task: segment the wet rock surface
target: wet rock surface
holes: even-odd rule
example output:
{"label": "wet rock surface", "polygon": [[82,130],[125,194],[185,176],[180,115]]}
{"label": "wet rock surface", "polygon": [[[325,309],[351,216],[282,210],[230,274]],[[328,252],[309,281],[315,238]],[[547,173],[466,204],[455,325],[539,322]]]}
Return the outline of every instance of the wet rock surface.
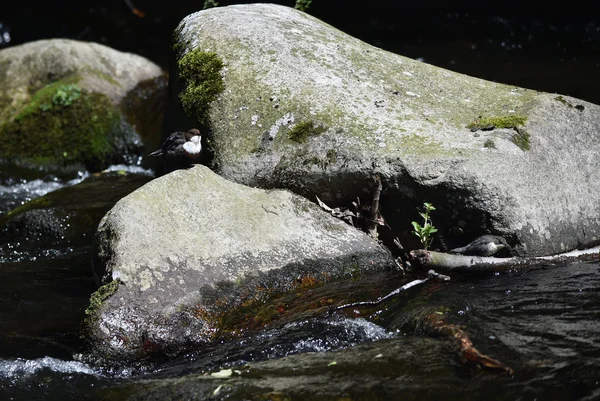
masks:
{"label": "wet rock surface", "polygon": [[[212,340],[228,312],[235,308],[258,304],[274,296],[302,286],[310,287],[341,278],[348,278],[396,267],[389,252],[364,233],[324,212],[313,203],[288,191],[250,188],[224,179],[204,166],[197,166],[186,170],[178,170],[150,182],[121,200],[104,217],[98,228],[93,272],[103,285],[92,301],[89,311],[88,329],[96,354],[109,357],[136,359],[155,354],[177,353],[191,346],[197,346]],[[246,323],[241,321],[228,328],[233,331],[246,329]]]}
{"label": "wet rock surface", "polygon": [[91,246],[99,222],[106,212],[120,199],[152,178],[148,175],[112,172],[107,172],[92,176],[75,185],[58,189],[12,210],[0,217],[0,240],[2,244],[1,250],[8,252],[34,250],[47,248],[56,249],[71,247]]}

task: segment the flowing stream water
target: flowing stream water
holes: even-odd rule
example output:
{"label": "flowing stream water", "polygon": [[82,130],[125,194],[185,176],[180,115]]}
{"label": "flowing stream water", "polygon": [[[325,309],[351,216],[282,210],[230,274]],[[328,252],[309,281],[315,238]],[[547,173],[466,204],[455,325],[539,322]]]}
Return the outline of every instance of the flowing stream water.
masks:
{"label": "flowing stream water", "polygon": [[[51,400],[126,399],[119,396],[110,397],[110,390],[120,394],[120,389],[153,380],[182,377],[230,367],[243,370],[248,366],[255,366],[254,374],[264,380],[284,379],[297,374],[261,366],[261,362],[292,355],[300,356],[315,352],[325,355],[325,362],[311,366],[308,373],[302,370],[303,361],[293,362],[303,374],[315,379],[330,374],[329,362],[337,361],[349,388],[345,391],[356,399],[394,399],[394,394],[404,393],[403,399],[434,400],[442,396],[450,400],[481,399],[514,400],[595,400],[600,396],[600,263],[580,262],[506,273],[472,276],[453,276],[450,282],[430,281],[391,298],[376,307],[357,308],[333,314],[323,313],[226,342],[219,342],[169,361],[152,365],[108,368],[85,362],[76,356],[84,347],[79,332],[88,298],[94,287],[90,272],[88,249],[57,249],[32,255],[5,256],[0,267],[0,400]],[[445,310],[453,323],[463,326],[479,350],[511,367],[515,373],[511,376],[465,367],[446,339],[429,337],[411,324],[411,317],[419,310]],[[374,300],[406,282],[400,275],[380,275],[351,289],[363,300]],[[327,394],[332,385],[316,381],[312,386],[314,394],[297,394],[294,399],[338,399]],[[221,399],[248,399],[254,392],[243,387]],[[320,291],[343,292],[348,283],[338,283]]]}

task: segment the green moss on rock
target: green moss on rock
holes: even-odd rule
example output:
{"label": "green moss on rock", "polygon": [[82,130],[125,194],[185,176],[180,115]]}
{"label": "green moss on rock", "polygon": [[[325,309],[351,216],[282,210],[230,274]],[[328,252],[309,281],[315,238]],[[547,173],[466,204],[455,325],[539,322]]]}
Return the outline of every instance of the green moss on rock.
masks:
{"label": "green moss on rock", "polygon": [[523,129],[518,127],[514,127],[516,134],[512,136],[511,141],[516,145],[522,150],[525,151],[530,150],[530,136],[528,132]]}
{"label": "green moss on rock", "polygon": [[[475,120],[466,126],[472,131],[483,130],[489,130],[499,128],[505,128],[512,129],[516,132],[511,138],[512,142],[524,151],[530,150],[530,136],[521,126],[525,124],[527,120],[527,116],[517,115],[512,115],[508,116],[495,116],[481,117]],[[489,145],[484,144],[484,147],[492,147]]]}
{"label": "green moss on rock", "polygon": [[305,143],[310,136],[317,136],[325,132],[326,128],[322,126],[316,124],[312,121],[302,121],[293,127],[288,134],[288,138],[293,141],[297,143]]}
{"label": "green moss on rock", "polygon": [[562,103],[570,108],[574,108],[581,112],[582,111],[586,108],[584,106],[580,104],[576,105],[574,105],[563,97],[564,96],[560,95],[554,98],[554,100],[556,100]]}
{"label": "green moss on rock", "polygon": [[76,78],[71,77],[43,87],[34,94],[29,102],[12,121],[0,127],[0,141],[3,145],[0,149],[0,157],[9,160],[24,162],[44,167],[53,166],[63,166],[80,163],[92,170],[98,170],[114,151],[115,131],[122,117],[107,95],[87,91],[76,85]]}
{"label": "green moss on rock", "polygon": [[186,115],[196,118],[201,123],[207,123],[210,103],[216,99],[217,95],[224,90],[224,85],[220,72],[223,67],[223,63],[216,53],[210,52],[206,52],[196,49],[186,54],[178,61],[179,77],[184,83],[184,90],[178,95]]}
{"label": "green moss on rock", "polygon": [[496,147],[495,142],[491,139],[486,139],[483,145],[484,147],[485,148],[496,149]]}
{"label": "green moss on rock", "polygon": [[525,124],[527,120],[527,116],[517,115],[511,115],[509,116],[495,116],[481,117],[468,124],[467,128],[474,130],[489,128],[514,128],[521,125]]}
{"label": "green moss on rock", "polygon": [[561,95],[557,96],[554,99],[566,105],[571,108],[574,107],[574,106]]}
{"label": "green moss on rock", "polygon": [[114,280],[100,287],[92,294],[90,298],[90,302],[88,307],[85,311],[86,316],[86,322],[89,324],[92,320],[97,318],[97,313],[105,301],[113,295],[117,290],[119,286],[120,282],[119,280]]}

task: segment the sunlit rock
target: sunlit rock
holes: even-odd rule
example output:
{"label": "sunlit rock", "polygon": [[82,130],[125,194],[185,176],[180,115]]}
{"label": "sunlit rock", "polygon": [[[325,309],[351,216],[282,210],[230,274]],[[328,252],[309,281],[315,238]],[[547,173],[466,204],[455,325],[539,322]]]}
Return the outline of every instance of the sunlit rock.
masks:
{"label": "sunlit rock", "polygon": [[[119,201],[100,222],[96,238],[94,273],[102,286],[92,298],[86,325],[93,352],[101,357],[122,361],[160,355],[172,355],[207,343],[226,330],[224,323],[236,310],[240,317],[226,329],[241,333],[258,325],[268,323],[268,319],[239,312],[239,308],[250,308],[274,297],[301,288],[311,288],[341,278],[358,278],[367,274],[395,269],[394,261],[387,251],[366,234],[323,211],[313,203],[289,191],[252,188],[226,180],[204,166],[197,166],[186,170],[177,170],[150,182]],[[265,314],[278,316],[277,307],[273,307]]]}
{"label": "sunlit rock", "polygon": [[[215,169],[227,179],[253,186],[287,188],[312,200],[316,194],[326,202],[345,206],[372,188],[375,174],[383,179],[382,212],[394,232],[407,247],[418,247],[409,222],[418,219],[417,208],[427,201],[437,208],[432,217],[448,248],[464,245],[484,233],[503,235],[520,255],[552,254],[600,242],[600,183],[599,179],[600,107],[581,100],[473,78],[378,49],[350,36],[298,10],[271,4],[250,4],[209,9],[185,17],[175,34],[179,85],[173,85],[173,99],[179,98],[186,116],[209,125]],[[443,247],[436,239],[432,246]]]}

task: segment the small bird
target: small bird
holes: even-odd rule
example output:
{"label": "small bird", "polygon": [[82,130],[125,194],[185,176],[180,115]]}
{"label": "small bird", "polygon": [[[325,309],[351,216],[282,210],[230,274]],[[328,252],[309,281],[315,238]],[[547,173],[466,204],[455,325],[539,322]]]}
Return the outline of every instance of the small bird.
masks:
{"label": "small bird", "polygon": [[489,256],[493,255],[500,250],[506,248],[510,249],[510,247],[504,238],[500,236],[490,235],[484,235],[477,238],[467,245],[463,247],[452,249],[451,252],[468,255],[485,256]]}
{"label": "small bird", "polygon": [[201,141],[201,132],[197,129],[193,128],[185,132],[178,131],[170,134],[161,145],[159,149],[149,154],[151,156],[160,156],[164,161],[164,168],[166,173],[179,169],[190,167],[193,164],[197,163],[200,157],[202,148]]}

